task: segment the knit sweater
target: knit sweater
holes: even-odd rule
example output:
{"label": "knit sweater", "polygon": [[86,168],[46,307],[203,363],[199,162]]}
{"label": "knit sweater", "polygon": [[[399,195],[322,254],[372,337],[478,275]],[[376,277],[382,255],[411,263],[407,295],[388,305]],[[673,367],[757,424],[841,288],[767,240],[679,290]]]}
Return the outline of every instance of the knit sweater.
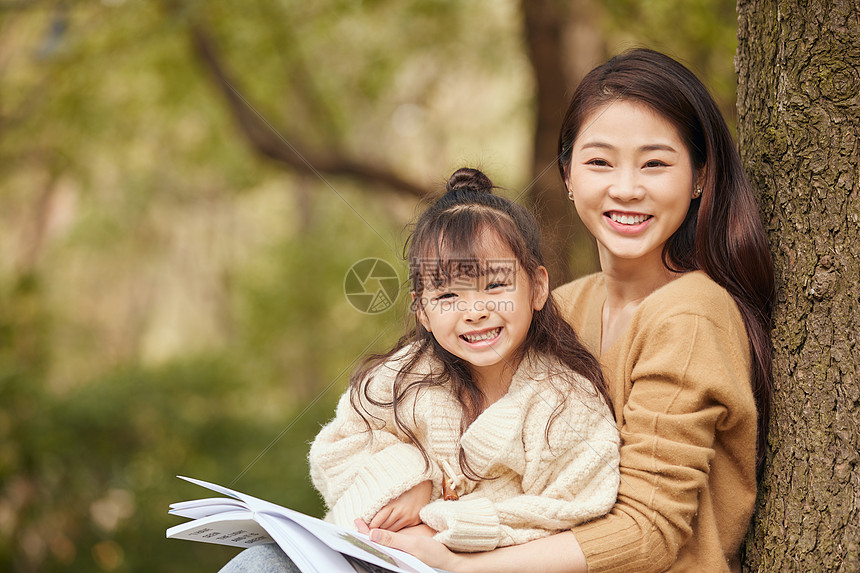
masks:
{"label": "knit sweater", "polygon": [[[751,388],[751,361],[746,332],[738,308],[729,294],[702,272],[690,272],[662,287],[641,302],[625,332],[600,357],[610,388],[621,436],[621,480],[617,503],[608,515],[572,529],[587,559],[589,572],[700,571],[741,571],[737,553],[745,534],[756,496],[755,462],[757,413]],[[557,288],[553,295],[587,347],[598,355],[601,347],[601,312],[607,294],[603,274],[595,274]]]}
{"label": "knit sweater", "polygon": [[[514,375],[507,394],[486,408],[460,437],[461,406],[447,385],[426,387],[408,394],[403,416],[431,459],[429,469],[417,447],[395,426],[391,409],[376,407],[364,398],[361,405],[369,411],[370,432],[351,404],[349,391],[341,397],[334,419],[322,428],[312,445],[309,456],[312,480],[328,506],[327,520],[352,529],[355,517],[369,522],[382,507],[417,484],[430,479],[434,485],[430,503],[419,512],[422,521],[437,531],[436,539],[455,551],[483,551],[536,539],[603,515],[615,502],[618,484],[618,432],[610,411],[587,380],[565,369],[578,385],[551,426],[546,440],[547,423],[559,401],[548,378],[562,366],[543,357],[524,358]],[[390,401],[395,377],[414,348],[408,346],[369,374],[362,385],[375,400]],[[431,372],[441,373],[441,366],[434,358],[423,356],[409,377],[412,382]],[[485,479],[471,480],[460,471],[458,448],[461,443],[470,467]],[[456,500],[441,500],[444,478],[460,497]]]}

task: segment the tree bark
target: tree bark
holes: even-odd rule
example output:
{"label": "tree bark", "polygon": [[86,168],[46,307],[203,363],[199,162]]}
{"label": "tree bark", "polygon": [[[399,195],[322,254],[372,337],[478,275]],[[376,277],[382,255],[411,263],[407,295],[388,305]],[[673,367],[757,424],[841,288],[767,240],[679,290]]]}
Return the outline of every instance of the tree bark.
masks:
{"label": "tree bark", "polygon": [[819,1],[783,0],[739,0],[738,75],[739,142],[747,171],[760,194],[763,220],[769,235],[779,290],[773,330],[775,393],[770,422],[768,463],[760,486],[759,500],[745,549],[745,567],[751,571],[860,571],[860,417],[858,380],[860,316],[860,196],[858,192],[860,148],[860,9],[856,0]]}

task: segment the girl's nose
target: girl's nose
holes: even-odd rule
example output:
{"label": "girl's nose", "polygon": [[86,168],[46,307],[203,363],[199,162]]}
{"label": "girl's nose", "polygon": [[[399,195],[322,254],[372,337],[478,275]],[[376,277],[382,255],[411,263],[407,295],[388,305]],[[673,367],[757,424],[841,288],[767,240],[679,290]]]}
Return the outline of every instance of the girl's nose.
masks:
{"label": "girl's nose", "polygon": [[468,323],[478,322],[487,318],[490,315],[486,309],[486,305],[479,301],[472,302],[471,308],[464,313],[464,318]]}

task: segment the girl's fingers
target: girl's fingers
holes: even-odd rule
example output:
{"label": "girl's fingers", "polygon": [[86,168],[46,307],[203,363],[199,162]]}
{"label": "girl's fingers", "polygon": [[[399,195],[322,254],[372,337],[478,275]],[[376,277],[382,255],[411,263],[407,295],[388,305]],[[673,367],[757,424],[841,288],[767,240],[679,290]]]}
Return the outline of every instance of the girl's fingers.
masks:
{"label": "girl's fingers", "polygon": [[399,531],[407,527],[416,525],[420,522],[408,516],[403,516],[393,522],[390,526],[385,528],[394,531]]}
{"label": "girl's fingers", "polygon": [[384,528],[393,531],[398,531],[407,526],[412,524],[413,520],[409,516],[400,514],[401,512],[394,511],[389,517]]}
{"label": "girl's fingers", "polygon": [[354,520],[354,523],[358,532],[369,535],[370,531],[370,527],[368,525],[363,519],[358,518]]}
{"label": "girl's fingers", "polygon": [[392,507],[389,505],[384,507],[374,516],[369,524],[370,529],[381,528],[386,528],[385,525],[388,520],[390,515],[392,511]]}
{"label": "girl's fingers", "polygon": [[392,510],[387,517],[380,527],[384,529],[392,530],[396,530],[395,525],[399,520],[398,513],[396,510]]}

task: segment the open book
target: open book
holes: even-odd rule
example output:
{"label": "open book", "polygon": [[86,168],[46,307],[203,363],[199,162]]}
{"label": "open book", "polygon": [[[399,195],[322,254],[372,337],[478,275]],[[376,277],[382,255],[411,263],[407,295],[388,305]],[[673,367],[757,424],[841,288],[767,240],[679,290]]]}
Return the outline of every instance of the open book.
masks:
{"label": "open book", "polygon": [[371,542],[368,536],[221,486],[192,478],[178,476],[183,479],[229,497],[202,499],[171,504],[169,513],[194,520],[169,528],[166,533],[167,538],[182,539],[241,547],[247,547],[267,543],[277,543],[286,554],[303,573],[355,573],[358,569],[352,563],[367,563],[395,573],[437,573],[412,555]]}

